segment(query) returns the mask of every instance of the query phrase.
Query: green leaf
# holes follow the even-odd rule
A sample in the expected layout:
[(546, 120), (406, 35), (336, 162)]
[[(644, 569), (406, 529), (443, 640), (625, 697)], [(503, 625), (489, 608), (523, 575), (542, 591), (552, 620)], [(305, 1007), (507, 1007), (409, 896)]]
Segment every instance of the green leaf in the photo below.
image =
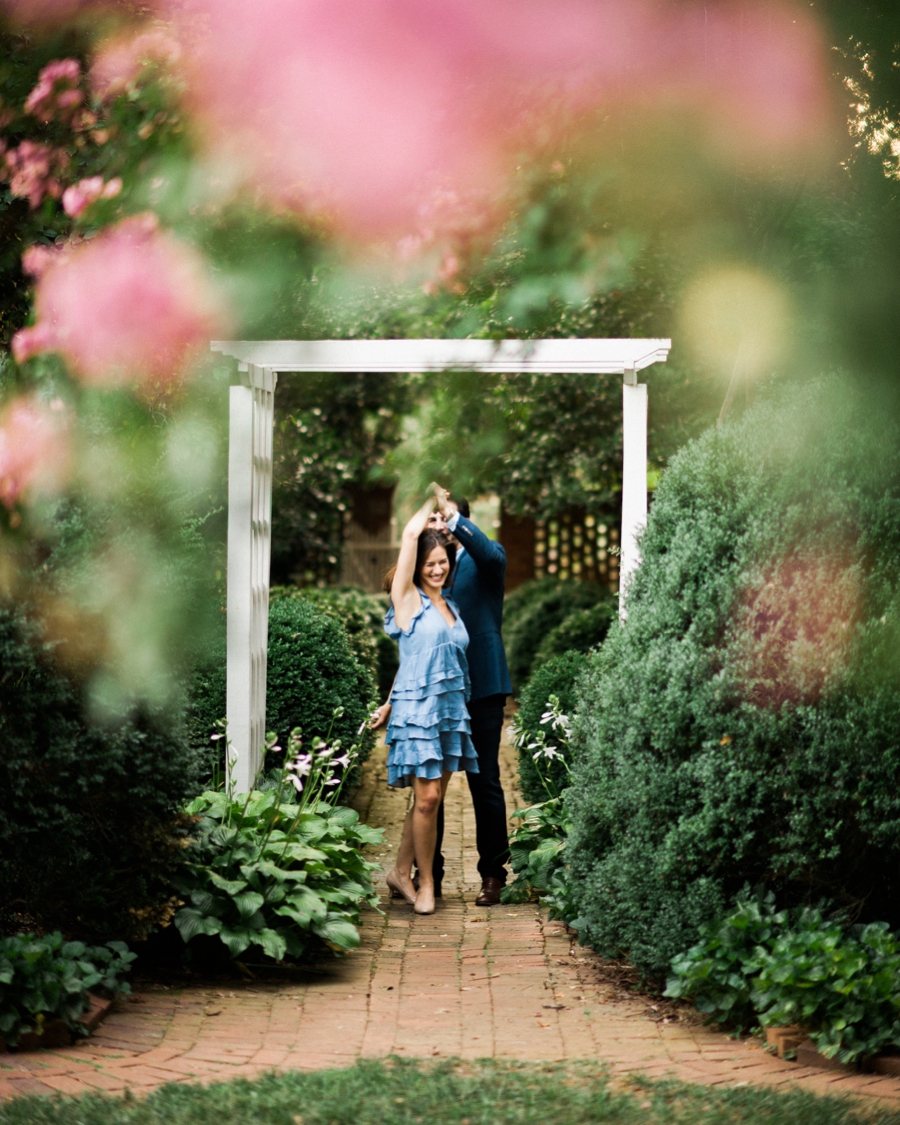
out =
[(287, 950), (286, 941), (282, 934), (271, 929), (267, 928), (256, 933), (253, 940), (261, 946), (266, 954), (277, 961), (281, 961), (284, 957)]
[(313, 924), (312, 931), (322, 939), (346, 950), (358, 947), (360, 943), (360, 936), (356, 927), (350, 922), (338, 916), (330, 916), (326, 921)]
[(224, 891), (232, 897), (238, 894), (246, 888), (247, 884), (246, 880), (229, 880), (222, 877), (211, 870), (208, 870), (208, 876), (213, 885)]
[(219, 936), (233, 958), (237, 958), (255, 939), (255, 933), (248, 928), (242, 927), (231, 928), (223, 926), (220, 931)]
[(243, 919), (249, 919), (262, 907), (265, 901), (263, 895), (253, 891), (249, 891), (234, 896), (233, 901)]
[(219, 933), (222, 926), (220, 919), (208, 916), (191, 907), (183, 907), (175, 914), (174, 922), (186, 944), (199, 934), (213, 935)]

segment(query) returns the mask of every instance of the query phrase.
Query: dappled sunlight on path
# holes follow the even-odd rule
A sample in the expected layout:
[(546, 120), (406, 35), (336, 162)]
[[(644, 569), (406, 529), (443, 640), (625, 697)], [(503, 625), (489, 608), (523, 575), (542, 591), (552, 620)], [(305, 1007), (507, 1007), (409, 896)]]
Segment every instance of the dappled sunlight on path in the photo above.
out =
[[(453, 778), (447, 794), (444, 897), (433, 916), (416, 917), (408, 905), (390, 902), (381, 883), (383, 915), (367, 909), (360, 948), (346, 960), (328, 962), (289, 981), (180, 987), (140, 984), (89, 1040), (72, 1049), (0, 1055), (0, 1097), (24, 1093), (147, 1090), (170, 1081), (214, 1081), (278, 1070), (349, 1065), (361, 1057), (488, 1057), (525, 1060), (597, 1059), (607, 1063), (615, 1076), (639, 1073), (712, 1085), (793, 1085), (818, 1093), (859, 1095), (900, 1107), (900, 1079), (803, 1068), (772, 1058), (754, 1041), (737, 1041), (669, 1012), (653, 1012), (646, 1001), (621, 993), (594, 953), (577, 948), (561, 923), (549, 923), (535, 904), (477, 908), (473, 902), (478, 889), (473, 816), (464, 778)], [(377, 857), (386, 871), (392, 866), (409, 794), (387, 790), (383, 747), (368, 765), (354, 804), (369, 823), (386, 827), (387, 840)], [(503, 746), (504, 785), (510, 794), (514, 772), (514, 752)]]

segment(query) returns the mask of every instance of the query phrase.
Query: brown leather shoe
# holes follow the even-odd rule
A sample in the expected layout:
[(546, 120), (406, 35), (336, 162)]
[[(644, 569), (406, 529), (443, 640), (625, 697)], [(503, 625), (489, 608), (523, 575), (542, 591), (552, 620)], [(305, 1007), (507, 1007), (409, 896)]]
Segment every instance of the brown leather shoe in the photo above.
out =
[(483, 880), (481, 892), (477, 897), (475, 901), (475, 905), (480, 906), (492, 906), (500, 903), (500, 894), (504, 884), (499, 879), (492, 877), (488, 877)]

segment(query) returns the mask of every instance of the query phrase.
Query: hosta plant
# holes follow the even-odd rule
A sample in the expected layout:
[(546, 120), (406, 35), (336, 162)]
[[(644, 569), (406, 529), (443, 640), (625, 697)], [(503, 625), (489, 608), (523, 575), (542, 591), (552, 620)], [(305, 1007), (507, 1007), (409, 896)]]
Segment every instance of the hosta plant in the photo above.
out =
[(130, 985), (121, 979), (135, 957), (123, 942), (111, 942), (104, 946), (88, 946), (78, 941), (66, 942), (58, 931), (48, 935), (20, 934), (0, 939), (0, 1033), (9, 1046), (15, 1046), (22, 1034), (33, 1031), (40, 1035), (47, 1018), (61, 1018), (73, 1033), (81, 1036), (88, 1033), (77, 1017), (90, 1008), (88, 990), (103, 988), (111, 993), (130, 993)]
[(540, 719), (541, 730), (532, 732), (524, 728), (517, 713), (510, 734), (522, 757), (527, 754), (533, 763), (535, 772), (547, 795), (547, 800), (513, 812), (512, 817), (522, 822), (510, 838), (510, 863), (517, 878), (501, 893), (505, 902), (522, 902), (535, 893), (549, 895), (551, 912), (559, 912), (565, 897), (565, 869), (564, 852), (570, 821), (566, 806), (566, 788), (557, 778), (568, 779), (569, 719), (562, 711), (558, 697), (552, 694)]
[(364, 901), (375, 907), (378, 900), (369, 875), (378, 866), (363, 859), (362, 847), (383, 842), (383, 832), (360, 823), (356, 811), (331, 804), (342, 788), (336, 774), (352, 761), (352, 750), (342, 755), (339, 746), (317, 738), (305, 753), (299, 730), (293, 731), (289, 743), (287, 764), (260, 787), (238, 796), (229, 791), (205, 791), (186, 807), (199, 821), (184, 869), (175, 886), (186, 901), (174, 918), (185, 943), (202, 934), (218, 937), (233, 958), (238, 958), (252, 945), (276, 960), (304, 957), (324, 945), (336, 952), (346, 952), (359, 944), (359, 908)]

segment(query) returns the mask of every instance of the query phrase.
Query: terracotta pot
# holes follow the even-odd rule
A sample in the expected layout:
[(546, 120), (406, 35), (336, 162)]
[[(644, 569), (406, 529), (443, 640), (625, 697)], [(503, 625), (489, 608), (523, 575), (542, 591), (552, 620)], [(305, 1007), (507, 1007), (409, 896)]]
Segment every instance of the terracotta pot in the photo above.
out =
[(788, 1054), (792, 1057), (799, 1045), (807, 1036), (795, 1025), (780, 1027), (769, 1027), (765, 1028), (766, 1045), (774, 1049), (774, 1053), (780, 1058), (784, 1059)]

